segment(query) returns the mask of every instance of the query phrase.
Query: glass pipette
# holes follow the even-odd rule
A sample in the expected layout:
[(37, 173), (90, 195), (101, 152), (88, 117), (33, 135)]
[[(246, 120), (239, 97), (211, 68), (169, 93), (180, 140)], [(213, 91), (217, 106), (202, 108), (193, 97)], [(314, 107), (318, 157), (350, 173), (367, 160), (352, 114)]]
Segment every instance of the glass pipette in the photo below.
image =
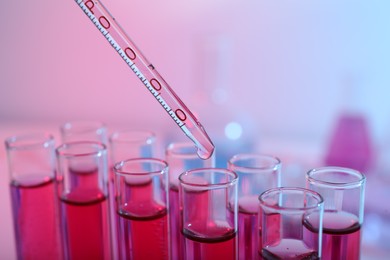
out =
[(143, 55), (126, 34), (119, 24), (115, 20), (104, 6), (99, 0), (74, 0), (95, 25), (103, 35), (136, 75), (182, 130), (197, 146), (197, 152), (200, 158), (205, 159), (209, 158), (212, 154), (214, 150), (214, 146), (202, 125), (175, 93), (167, 83), (160, 75), (154, 67)]

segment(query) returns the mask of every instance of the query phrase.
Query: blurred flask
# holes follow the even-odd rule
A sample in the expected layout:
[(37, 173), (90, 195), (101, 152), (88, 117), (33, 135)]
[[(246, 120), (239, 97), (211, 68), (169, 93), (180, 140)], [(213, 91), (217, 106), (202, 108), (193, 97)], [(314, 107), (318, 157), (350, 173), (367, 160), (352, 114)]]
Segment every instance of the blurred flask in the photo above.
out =
[(326, 155), (325, 160), (326, 165), (338, 166), (352, 168), (365, 173), (369, 171), (374, 158), (373, 151), (370, 128), (369, 129), (368, 121), (362, 109), (362, 102), (360, 90), (353, 77), (346, 77), (343, 86), (343, 99), (345, 107), (338, 116), (335, 127), (331, 135), (330, 141)]

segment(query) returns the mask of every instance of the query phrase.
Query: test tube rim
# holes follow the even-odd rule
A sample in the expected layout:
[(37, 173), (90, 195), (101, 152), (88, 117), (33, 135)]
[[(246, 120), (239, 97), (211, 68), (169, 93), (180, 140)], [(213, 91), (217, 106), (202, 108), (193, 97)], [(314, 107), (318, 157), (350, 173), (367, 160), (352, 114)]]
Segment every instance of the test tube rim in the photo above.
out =
[[(179, 185), (183, 187), (191, 187), (195, 189), (201, 189), (208, 190), (225, 188), (227, 187), (236, 185), (238, 182), (238, 177), (237, 173), (231, 170), (223, 168), (195, 168), (197, 169), (192, 169), (184, 172), (179, 175)], [(189, 174), (191, 174), (197, 172), (203, 172), (201, 171), (214, 172), (224, 172), (229, 174), (233, 178), (230, 180), (225, 182), (213, 184), (207, 183), (208, 184), (195, 183), (191, 183), (184, 180), (184, 177)]]
[[(164, 160), (156, 158), (148, 157), (144, 158), (138, 157), (140, 158), (132, 158), (124, 160), (120, 160), (122, 161), (116, 163), (113, 167), (115, 174), (125, 176), (134, 176), (155, 175), (164, 174), (168, 169), (168, 163)], [(160, 170), (151, 171), (139, 172), (132, 172), (120, 170), (123, 166), (125, 163), (129, 163), (130, 162), (153, 162), (157, 164), (162, 165), (161, 166)]]
[[(290, 212), (294, 214), (298, 212), (301, 212), (310, 210), (314, 210), (323, 208), (324, 202), (324, 200), (320, 193), (317, 192), (309, 189), (298, 187), (275, 187), (277, 188), (272, 188), (267, 190), (263, 192), (258, 196), (259, 206), (263, 207), (277, 211), (286, 211)], [(311, 204), (311, 206), (299, 207), (291, 207), (279, 206), (279, 204), (275, 205), (268, 204), (263, 198), (264, 196), (269, 195), (272, 193), (278, 192), (282, 192), (283, 191), (298, 191), (306, 193), (304, 194), (309, 194), (319, 202)]]
[[(309, 170), (306, 174), (306, 179), (308, 183), (316, 186), (329, 187), (333, 187), (341, 189), (350, 189), (358, 187), (364, 185), (366, 178), (364, 174), (357, 170), (350, 168), (334, 166), (326, 166), (322, 167), (316, 168)], [(356, 177), (358, 177), (356, 181), (344, 182), (338, 182), (322, 180), (314, 178), (313, 175), (318, 173), (325, 172), (327, 171), (334, 172), (347, 173), (348, 175), (352, 175)]]
[[(142, 129), (121, 129), (123, 130), (118, 130), (112, 133), (109, 138), (110, 143), (116, 142), (117, 143), (144, 143), (149, 144), (155, 141), (156, 137), (156, 135), (153, 131)], [(141, 138), (133, 138), (135, 139), (126, 138), (120, 139), (121, 134), (122, 136), (125, 134), (140, 134)]]
[[(173, 142), (169, 144), (165, 152), (167, 157), (172, 155), (173, 156), (178, 159), (199, 159), (199, 157), (197, 153), (197, 147), (191, 142)], [(181, 153), (174, 150), (176, 148), (193, 148), (193, 152), (192, 150), (186, 153)]]
[[(4, 142), (7, 149), (12, 150), (26, 150), (35, 149), (39, 147), (47, 147), (51, 145), (55, 146), (54, 145), (55, 141), (53, 135), (47, 132), (42, 132), (38, 133), (32, 133), (26, 134), (16, 135), (6, 138)], [(25, 141), (30, 141), (29, 143), (25, 143)], [(30, 142), (34, 140), (37, 140), (33, 142)]]
[[(56, 152), (57, 156), (67, 157), (68, 158), (73, 157), (71, 158), (80, 157), (86, 157), (96, 155), (94, 156), (99, 156), (103, 153), (101, 152), (106, 152), (107, 148), (107, 146), (103, 143), (95, 141), (76, 141), (72, 142), (68, 142), (64, 143), (58, 147), (56, 148)], [(81, 145), (90, 145), (90, 147), (94, 146), (97, 148), (90, 152), (75, 153), (67, 152), (65, 151), (68, 149), (73, 147), (70, 146), (78, 146)]]
[[(232, 157), (228, 160), (228, 165), (229, 169), (233, 169), (234, 171), (253, 172), (255, 173), (259, 171), (270, 170), (276, 170), (280, 169), (282, 164), (281, 160), (277, 157), (272, 155), (266, 154), (244, 153), (240, 153), (242, 154), (237, 154)], [(253, 166), (246, 166), (238, 165), (235, 163), (239, 160), (243, 160), (241, 159), (266, 159), (273, 160), (274, 162), (271, 167), (261, 166), (257, 167)]]
[[(88, 132), (92, 130), (101, 129), (107, 130), (107, 126), (104, 122), (92, 120), (77, 120), (73, 121), (69, 121), (64, 123), (60, 126), (60, 130), (62, 134), (68, 135), (72, 135), (73, 133), (77, 133), (79, 134)], [(69, 132), (70, 129), (76, 129), (76, 131), (74, 132)], [(79, 129), (82, 128), (82, 130)]]

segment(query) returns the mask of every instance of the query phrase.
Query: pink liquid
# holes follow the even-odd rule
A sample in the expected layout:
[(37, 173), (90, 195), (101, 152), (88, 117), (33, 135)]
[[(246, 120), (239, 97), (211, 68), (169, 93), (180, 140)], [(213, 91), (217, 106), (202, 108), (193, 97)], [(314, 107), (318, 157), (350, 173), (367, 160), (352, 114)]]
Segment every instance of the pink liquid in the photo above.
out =
[(119, 251), (117, 238), (118, 238), (116, 225), (117, 226), (116, 208), (115, 201), (116, 193), (115, 195), (116, 190), (115, 185), (115, 174), (112, 166), (109, 171), (109, 213), (111, 236), (112, 251), (113, 259), (119, 259), (118, 257), (118, 253)]
[(241, 209), (240, 208), (238, 216), (238, 231), (239, 259), (256, 259), (257, 255), (258, 233), (256, 232), (258, 229), (258, 216), (256, 213), (246, 212)]
[(216, 229), (211, 231), (212, 235), (210, 236), (213, 238), (203, 238), (195, 235), (190, 231), (184, 229), (183, 234), (185, 238), (185, 260), (196, 260), (200, 259), (205, 260), (209, 260), (222, 259), (226, 260), (233, 259), (231, 260), (237, 259), (237, 246), (236, 233), (232, 230), (226, 230), (225, 229), (226, 233), (218, 237), (214, 237), (215, 233), (219, 233), (223, 230)]
[(145, 218), (133, 218), (125, 214), (118, 213), (118, 225), (120, 229), (118, 241), (120, 241), (120, 259), (168, 259), (167, 224), (167, 216), (166, 211), (158, 215), (152, 216)]
[[(215, 202), (212, 192), (195, 190), (183, 193), (183, 202), (186, 207), (185, 213), (183, 209), (181, 214), (185, 214), (184, 219), (185, 223), (183, 223), (182, 233), (184, 237), (184, 255), (186, 260), (231, 259), (237, 259), (238, 255), (237, 235), (236, 231), (233, 227), (234, 223), (234, 212), (225, 208), (224, 202)], [(218, 214), (215, 207), (219, 208)], [(223, 217), (219, 214), (227, 214)]]
[(18, 259), (62, 259), (62, 255), (60, 237), (57, 209), (57, 200), (55, 194), (55, 185), (53, 180), (48, 177), (37, 182), (25, 182), (21, 183), (15, 181), (11, 183), (11, 195), (13, 211), (13, 217), (16, 241)]
[(262, 249), (261, 255), (262, 259), (269, 260), (315, 260), (320, 259), (317, 252), (307, 247), (304, 242), (299, 240), (293, 239), (281, 239), (277, 244), (268, 246)]
[(172, 186), (169, 192), (170, 210), (170, 224), (171, 258), (174, 259), (184, 259), (184, 237), (182, 236), (180, 224), (180, 215), (179, 198), (178, 189)]
[(72, 191), (61, 198), (61, 204), (62, 224), (66, 258), (69, 259), (111, 259), (111, 253), (108, 204), (108, 198), (96, 187), (97, 179), (97, 171), (89, 171), (87, 172), (73, 172), (71, 180), (76, 187)]
[[(322, 259), (345, 259), (347, 260), (360, 259), (360, 225), (357, 217), (356, 216), (346, 212), (325, 211), (323, 219)], [(314, 222), (309, 222), (310, 220), (305, 219), (304, 225), (307, 229), (308, 237), (313, 240), (318, 237), (318, 223)]]
[(265, 214), (264, 213), (263, 218), (260, 218), (259, 233), (259, 249), (263, 249), (263, 244), (269, 245), (270, 244), (278, 244), (281, 239), (280, 228), (281, 230), (281, 218), (280, 214), (274, 213), (270, 213), (272, 214)]
[(119, 255), (120, 259), (130, 259), (134, 260), (153, 259), (169, 259), (168, 236), (168, 219), (166, 206), (150, 198), (152, 193), (152, 181), (148, 181), (143, 183), (129, 184), (126, 185), (126, 198), (132, 198), (126, 204), (121, 206), (117, 213), (117, 229), (119, 249)]

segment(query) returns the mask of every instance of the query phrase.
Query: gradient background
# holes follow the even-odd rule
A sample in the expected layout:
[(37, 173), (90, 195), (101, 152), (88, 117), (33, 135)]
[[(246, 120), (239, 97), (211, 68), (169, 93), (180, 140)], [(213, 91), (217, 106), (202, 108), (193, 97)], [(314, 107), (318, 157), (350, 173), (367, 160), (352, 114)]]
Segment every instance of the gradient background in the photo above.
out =
[[(321, 166), (338, 116), (347, 110), (358, 111), (365, 117), (375, 155), (373, 165), (368, 174), (364, 240), (364, 259), (379, 259), (390, 252), (390, 246), (383, 241), (390, 240), (390, 207), (380, 200), (389, 194), (387, 190), (390, 185), (390, 37), (390, 2), (383, 0), (329, 0), (325, 1), (305, 0), (286, 1), (272, 0), (173, 0), (155, 1), (107, 0), (103, 2), (149, 60), (187, 105), (199, 118), (208, 131), (223, 159), (238, 151), (258, 151), (278, 155), (285, 164), (287, 184), (303, 184), (296, 179), (311, 167)], [(0, 1), (0, 21), (2, 25), (0, 57), (0, 135), (2, 139), (11, 135), (33, 130), (44, 130), (56, 133), (58, 125), (66, 121), (87, 119), (103, 121), (114, 129), (121, 127), (149, 128), (157, 133), (164, 144), (176, 139), (185, 139), (184, 135), (113, 50), (73, 0), (6, 1)], [(0, 259), (11, 259), (15, 258), (10, 212), (5, 152), (3, 147), (0, 151), (0, 197)], [(234, 127), (225, 134), (226, 126), (233, 122)]]

